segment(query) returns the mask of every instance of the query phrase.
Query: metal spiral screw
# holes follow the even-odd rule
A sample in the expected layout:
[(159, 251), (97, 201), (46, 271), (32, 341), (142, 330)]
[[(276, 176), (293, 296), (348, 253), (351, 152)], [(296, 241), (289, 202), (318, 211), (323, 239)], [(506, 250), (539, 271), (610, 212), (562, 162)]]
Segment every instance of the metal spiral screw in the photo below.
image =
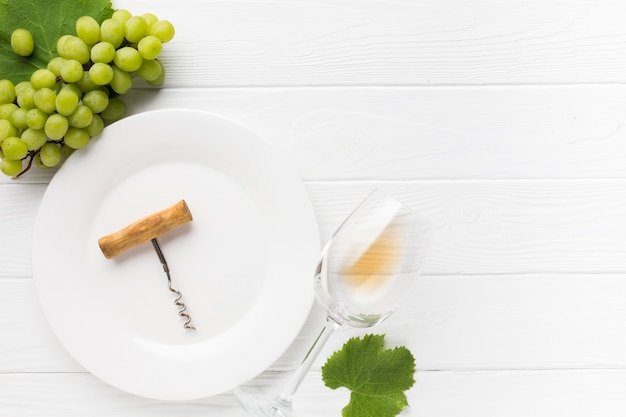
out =
[(182, 293), (178, 290), (172, 287), (172, 282), (168, 265), (158, 242), (157, 238), (153, 238), (151, 241), (162, 265), (167, 277), (168, 283), (168, 289), (172, 292), (177, 295), (177, 296), (173, 303), (180, 308), (178, 312), (178, 315), (186, 320), (183, 326), (186, 329), (195, 330), (197, 329), (190, 324), (191, 320), (190, 315), (186, 311), (187, 307), (186, 304), (180, 301), (182, 297)]

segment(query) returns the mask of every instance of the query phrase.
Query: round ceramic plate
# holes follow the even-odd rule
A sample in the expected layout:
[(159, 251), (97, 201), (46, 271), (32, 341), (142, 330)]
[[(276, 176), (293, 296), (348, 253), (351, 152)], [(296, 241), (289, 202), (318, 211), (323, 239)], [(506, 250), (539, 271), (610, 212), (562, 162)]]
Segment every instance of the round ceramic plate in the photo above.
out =
[[(307, 192), (297, 174), (262, 140), (238, 124), (204, 112), (167, 109), (130, 116), (107, 127), (101, 136), (67, 160), (52, 180), (44, 196), (35, 222), (33, 265), (36, 288), (43, 309), (56, 336), (72, 356), (91, 373), (115, 387), (140, 396), (168, 400), (196, 399), (223, 393), (260, 374), (287, 349), (305, 322), (313, 300), (312, 278), (320, 247), (317, 223)], [(150, 241), (108, 260), (102, 255), (97, 239), (185, 199), (194, 219), (157, 238), (171, 270), (172, 286), (180, 290), (196, 331), (185, 329), (159, 259)]]

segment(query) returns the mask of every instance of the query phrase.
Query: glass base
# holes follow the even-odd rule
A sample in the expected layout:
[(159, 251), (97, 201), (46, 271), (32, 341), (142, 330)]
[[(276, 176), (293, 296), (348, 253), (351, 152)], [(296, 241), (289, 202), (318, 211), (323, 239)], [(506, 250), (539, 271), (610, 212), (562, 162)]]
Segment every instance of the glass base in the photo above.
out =
[(288, 398), (278, 395), (271, 396), (261, 390), (250, 388), (238, 388), (235, 392), (235, 397), (240, 406), (248, 412), (251, 416), (260, 417), (294, 417), (291, 398)]

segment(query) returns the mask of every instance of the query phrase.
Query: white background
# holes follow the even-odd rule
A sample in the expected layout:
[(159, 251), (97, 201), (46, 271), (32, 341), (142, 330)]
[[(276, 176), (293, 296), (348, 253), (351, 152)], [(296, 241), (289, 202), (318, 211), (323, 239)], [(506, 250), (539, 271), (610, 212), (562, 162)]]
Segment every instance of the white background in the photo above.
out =
[[(151, 12), (174, 23), (178, 34), (164, 49), (163, 58), (168, 73), (164, 87), (158, 90), (138, 87), (126, 97), (130, 114), (156, 109), (183, 108), (206, 110), (238, 121), (257, 133), (297, 168), (312, 198), (324, 241), (353, 206), (374, 186), (383, 186), (424, 214), (436, 229), (424, 274), (401, 309), (377, 331), (386, 333), (390, 343), (407, 345), (415, 355), (418, 369), (415, 386), (408, 392), (410, 407), (403, 415), (424, 417), (609, 416), (626, 416), (626, 3), (618, 0), (442, 0), (438, 1), (290, 0), (207, 1), (201, 0), (114, 0), (114, 6), (139, 14)], [(87, 416), (244, 416), (229, 393), (198, 401), (167, 403), (133, 396), (111, 387), (84, 371), (61, 347), (47, 325), (34, 293), (31, 252), (34, 217), (51, 174), (35, 170), (20, 180), (0, 179), (0, 416), (82, 417)], [(334, 335), (297, 395), (298, 416), (339, 416), (348, 394), (323, 387), (318, 367), (352, 332)], [(263, 384), (281, 379), (302, 357), (324, 319), (317, 307), (290, 350), (256, 382)]]

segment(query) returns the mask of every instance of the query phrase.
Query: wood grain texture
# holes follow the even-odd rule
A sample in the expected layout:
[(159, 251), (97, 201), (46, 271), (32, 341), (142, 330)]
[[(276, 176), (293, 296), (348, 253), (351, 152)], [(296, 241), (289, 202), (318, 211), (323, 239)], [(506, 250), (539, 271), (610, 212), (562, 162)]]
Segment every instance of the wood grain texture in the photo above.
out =
[(246, 86), (410, 85), (507, 84), (621, 83), (626, 82), (626, 31), (623, 17), (626, 13), (626, 4), (615, 0), (537, 1), (514, 0), (501, 3), (481, 0), (465, 1), (445, 0), (436, 2), (335, 0), (311, 1), (278, 0), (269, 2), (257, 0), (221, 1), (186, 0), (185, 7), (173, 12), (169, 0), (118, 0), (115, 5), (140, 14), (150, 10), (160, 16), (169, 17), (177, 27), (176, 38), (164, 48), (163, 59), (168, 70), (167, 87)]
[[(431, 223), (432, 234), (428, 258), (423, 271), (428, 274), (472, 274), (559, 273), (613, 273), (626, 271), (626, 258), (623, 250), (626, 246), (626, 212), (622, 209), (626, 204), (626, 180), (605, 180), (571, 181), (567, 180), (521, 181), (449, 181), (359, 182), (355, 183), (311, 182), (306, 184), (316, 210), (322, 239), (326, 240), (351, 209), (374, 188), (380, 188), (397, 197), (420, 212)], [(27, 277), (32, 275), (31, 260), (31, 233), (43, 186), (39, 185), (25, 185), (21, 187), (0, 187), (0, 200), (12, 201), (18, 209), (0, 212), (0, 223), (5, 225), (0, 239), (6, 239), (7, 250), (0, 251), (0, 261), (5, 267), (0, 270), (0, 276)]]
[(32, 279), (12, 279), (2, 278), (0, 282), (0, 333), (6, 336), (0, 338), (0, 373), (73, 372), (84, 372), (85, 370), (68, 355), (54, 335), (40, 307)]
[[(164, 87), (156, 90), (138, 81), (126, 100), (130, 115), (156, 109), (181, 108), (204, 110), (227, 117), (251, 129), (295, 167), (308, 189), (319, 221), (321, 237), (325, 241), (358, 201), (374, 187), (381, 187), (420, 211), (432, 223), (431, 247), (424, 273), (398, 312), (374, 331), (386, 333), (390, 344), (406, 344), (415, 354), (418, 370), (405, 416), (435, 417), (624, 416), (626, 412), (626, 210), (626, 2), (614, 0), (513, 0), (501, 3), (484, 0), (421, 2), (401, 0), (271, 0), (186, 0), (114, 0), (114, 6), (138, 13), (152, 12), (175, 23), (178, 34), (164, 49), (163, 59), (168, 73)], [(32, 234), (36, 211), (55, 170), (34, 170), (19, 181), (0, 176), (0, 371), (0, 417), (76, 417), (245, 416), (229, 393), (204, 400), (170, 403), (134, 397), (109, 386), (89, 374), (65, 352), (49, 328), (37, 300), (32, 277)], [(339, 415), (349, 396), (346, 390), (330, 391), (321, 384), (320, 367), (325, 359), (348, 338), (364, 332), (347, 329), (336, 333), (322, 352), (298, 394), (296, 406), (299, 417)], [(323, 312), (315, 305), (306, 324), (285, 354), (252, 383), (261, 387), (278, 382), (301, 360), (323, 323)], [(210, 132), (198, 130), (198, 140), (210, 140)]]
[[(578, 370), (574, 371), (544, 371), (420, 372), (416, 373), (416, 384), (408, 393), (409, 407), (401, 416), (439, 417), (443, 416), (500, 417), (504, 415), (514, 417), (552, 417), (557, 414), (580, 416), (619, 417), (626, 413), (626, 403), (623, 398), (623, 387), (626, 382), (626, 370)], [(172, 416), (189, 417), (213, 415), (223, 417), (246, 417), (246, 413), (240, 409), (230, 393), (206, 399), (184, 402), (161, 402), (132, 396), (108, 386), (88, 374), (42, 374), (0, 375), (0, 409), (11, 417), (105, 417), (113, 415), (121, 417), (167, 417)], [(324, 387), (318, 372), (308, 374), (295, 400), (294, 408), (299, 417), (338, 416), (349, 399), (345, 388), (334, 391)], [(280, 381), (283, 375), (272, 375), (262, 379), (257, 385), (267, 387)]]
[(18, 184), (13, 185), (0, 185), (0, 200), (2, 206), (0, 210), (0, 244), (1, 252), (5, 254), (0, 256), (0, 279), (6, 277), (16, 277), (31, 276), (32, 253), (32, 239), (34, 228), (34, 220), (46, 186), (42, 184)]
[(183, 199), (176, 203), (176, 204), (137, 220), (119, 230), (98, 239), (98, 243), (102, 252), (106, 258), (110, 259), (131, 248), (154, 239), (167, 232), (185, 223), (192, 221), (192, 215), (187, 205)]
[(134, 92), (129, 109), (131, 113), (162, 108), (187, 108), (215, 112), (245, 125), (260, 136), (291, 162), (305, 180), (383, 180), (431, 179), (626, 178), (626, 142), (624, 138), (623, 116), (626, 112), (626, 88), (619, 86), (592, 87), (586, 86), (563, 87), (439, 88), (349, 88), (187, 90), (182, 95), (176, 90)]
[[(483, 370), (516, 370), (537, 369), (552, 370), (587, 369), (626, 369), (626, 303), (626, 274), (581, 274), (577, 275), (534, 274), (528, 275), (460, 276), (424, 276), (418, 280), (397, 312), (376, 329), (340, 329), (323, 349), (313, 368), (318, 369), (332, 353), (351, 337), (360, 336), (368, 332), (385, 333), (389, 345), (407, 345), (414, 354), (418, 370), (426, 371)], [(0, 338), (0, 373), (83, 372), (83, 368), (72, 360), (55, 339), (37, 302), (32, 279), (2, 279), (0, 283), (0, 333), (12, 336)], [(314, 306), (305, 325), (289, 349), (271, 367), (272, 372), (292, 369), (300, 362), (323, 325), (325, 315), (319, 306)]]
[(626, 382), (624, 370), (595, 370), (593, 371), (568, 371), (472, 372), (439, 373), (439, 372), (418, 373), (416, 377), (417, 382), (410, 398), (411, 409), (408, 415), (415, 416), (445, 416), (492, 417), (504, 416), (511, 417), (548, 417), (556, 415), (617, 417), (626, 413), (626, 402), (621, 390)]
[(414, 208), (430, 222), (432, 228), (428, 258), (424, 267), (425, 274), (460, 274), (547, 273), (605, 273), (624, 272), (626, 268), (622, 251), (626, 246), (626, 214), (621, 208), (626, 197), (626, 182), (619, 180), (595, 181), (436, 181), (385, 183), (378, 182), (350, 183), (309, 183), (308, 187), (317, 210), (323, 239), (327, 239), (338, 224), (372, 188), (380, 188)]
[[(247, 127), (272, 146), (295, 167), (302, 178), (308, 181), (337, 180), (492, 179), (563, 179), (626, 178), (626, 146), (623, 116), (626, 112), (626, 86), (605, 86), (514, 87), (336, 88), (300, 88), (190, 89), (136, 90), (125, 96), (130, 115), (152, 110), (180, 108), (208, 111), (233, 120)], [(18, 181), (0, 176), (0, 184), (47, 183), (55, 172), (34, 168)], [(198, 140), (210, 140), (210, 132), (198, 132)]]

